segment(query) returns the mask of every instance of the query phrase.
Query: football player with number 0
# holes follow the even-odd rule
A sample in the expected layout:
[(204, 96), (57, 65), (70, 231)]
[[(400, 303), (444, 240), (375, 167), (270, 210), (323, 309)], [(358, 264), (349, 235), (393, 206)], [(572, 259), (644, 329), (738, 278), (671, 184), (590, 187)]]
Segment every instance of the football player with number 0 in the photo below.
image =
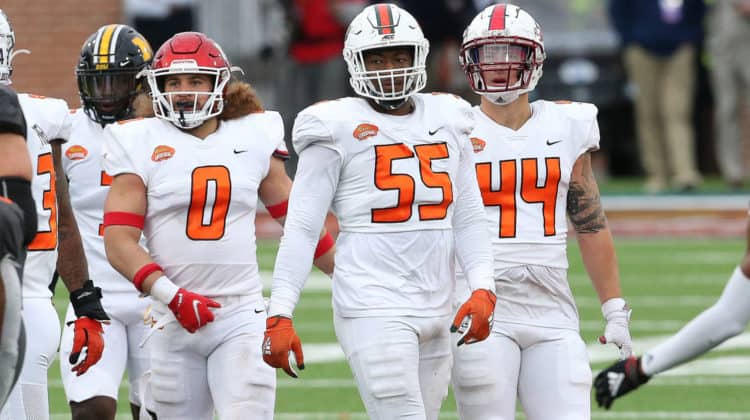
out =
[[(473, 90), (481, 96), (481, 104), (472, 110), (477, 122), (471, 136), (476, 173), (485, 207), (485, 225), (493, 238), (494, 276), (498, 299), (493, 331), (486, 341), (475, 346), (455, 348), (452, 380), (461, 419), (515, 419), (517, 397), (528, 420), (562, 419), (579, 420), (590, 418), (590, 398), (591, 374), (585, 342), (580, 337), (578, 312), (567, 279), (567, 215), (574, 229), (585, 267), (602, 304), (606, 327), (600, 342), (617, 344), (623, 357), (629, 356), (632, 350), (629, 328), (629, 310), (621, 295), (616, 255), (590, 162), (590, 153), (600, 147), (595, 105), (584, 103), (537, 101), (530, 103), (528, 96), (541, 78), (545, 52), (541, 29), (528, 13), (514, 5), (498, 4), (486, 8), (475, 17), (465, 31), (460, 53), (460, 61)], [(458, 301), (468, 294), (459, 280)]]
[[(370, 419), (436, 419), (448, 388), (452, 347), (484, 340), (490, 331), (495, 300), (489, 237), (483, 224), (484, 213), (473, 168), (472, 151), (468, 136), (473, 127), (470, 104), (452, 95), (417, 93), (425, 87), (428, 43), (414, 17), (395, 5), (385, 3), (368, 6), (349, 24), (343, 54), (351, 77), (350, 82), (358, 96), (319, 103), (308, 107), (297, 116), (293, 130), (293, 144), (300, 159), (291, 195), (289, 215), (275, 265), (263, 357), (269, 364), (297, 377), (289, 365), (288, 354), (292, 351), (300, 368), (305, 366), (300, 342), (292, 325), (292, 316), (312, 262), (316, 237), (331, 204), (340, 224), (332, 289), (335, 332), (357, 382), (361, 397)], [(465, 274), (472, 294), (454, 316), (451, 312), (457, 259)], [(465, 324), (471, 324), (452, 339), (450, 333)]]
[[(272, 419), (275, 399), (275, 372), (262, 361), (261, 346), (266, 318), (256, 254), (255, 217), (259, 198), (278, 222), (284, 222), (291, 184), (283, 165), (288, 154), (284, 145), (282, 120), (278, 113), (264, 110), (248, 83), (230, 79), (233, 68), (217, 43), (200, 32), (185, 32), (174, 35), (156, 51), (151, 67), (144, 72), (150, 88), (155, 117), (110, 124), (105, 128), (104, 169), (113, 178), (104, 207), (104, 239), (108, 260), (125, 277), (132, 280), (137, 289), (152, 297), (155, 323), (150, 340), (150, 393), (154, 411), (159, 419), (213, 419), (214, 409), (221, 419), (247, 418)], [(318, 231), (319, 246), (316, 263), (325, 273), (333, 270), (333, 240), (327, 233)], [(138, 244), (143, 232), (148, 252)]]
[[(57, 356), (60, 334), (60, 322), (51, 300), (56, 274), (62, 279), (70, 293), (70, 301), (77, 315), (70, 320), (75, 336), (70, 361), (78, 374), (83, 374), (100, 359), (104, 344), (102, 340), (102, 324), (109, 320), (100, 303), (101, 291), (90, 280), (80, 234), (71, 208), (67, 182), (62, 166), (62, 146), (70, 138), (71, 122), (67, 104), (63, 100), (28, 94), (19, 94), (18, 98), (25, 115), (27, 129), (26, 144), (31, 157), (33, 178), (31, 188), (35, 203), (38, 222), (37, 234), (27, 248), (27, 256), (23, 272), (23, 319), (27, 336), (24, 366), (19, 380), (0, 415), (1, 419), (15, 419), (30, 418), (44, 420), (49, 418), (49, 407), (47, 387), (47, 370)], [(13, 56), (26, 50), (14, 51), (15, 35), (6, 15), (0, 10), (0, 84), (11, 84)]]

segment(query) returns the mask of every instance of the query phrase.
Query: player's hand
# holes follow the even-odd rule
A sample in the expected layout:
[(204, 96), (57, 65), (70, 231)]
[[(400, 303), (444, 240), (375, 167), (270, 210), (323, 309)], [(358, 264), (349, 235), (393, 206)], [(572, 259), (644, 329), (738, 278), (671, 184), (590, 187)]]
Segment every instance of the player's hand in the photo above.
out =
[[(77, 319), (67, 325), (74, 324), (74, 337), (69, 362), (74, 367), (70, 370), (81, 376), (92, 366), (100, 360), (104, 349), (103, 330), (102, 323), (109, 323), (110, 319), (104, 310), (101, 304), (102, 293), (100, 288), (94, 286), (93, 281), (87, 280), (82, 287), (70, 293), (70, 300), (77, 318)], [(81, 352), (86, 347), (86, 356), (78, 364)]]
[(177, 292), (168, 305), (169, 309), (174, 313), (177, 320), (189, 333), (193, 333), (210, 322), (214, 321), (214, 315), (209, 308), (218, 308), (222, 306), (213, 300), (198, 294), (179, 288)]
[(291, 377), (297, 378), (298, 374), (290, 365), (290, 352), (293, 352), (295, 361), (300, 370), (304, 370), (304, 357), (300, 340), (295, 331), (291, 319), (280, 315), (267, 318), (262, 349), (263, 353), (263, 360), (269, 365), (275, 368), (280, 368)]
[(633, 350), (632, 341), (629, 330), (629, 322), (632, 311), (622, 298), (614, 298), (608, 300), (602, 304), (602, 312), (607, 322), (604, 333), (599, 339), (601, 344), (611, 343), (616, 345), (620, 352), (620, 358), (625, 359), (633, 354)]
[[(102, 324), (100, 321), (85, 316), (77, 318), (74, 322), (74, 333), (73, 346), (69, 358), (69, 363), (73, 366), (71, 371), (76, 372), (77, 376), (84, 374), (88, 369), (100, 360), (104, 349), (103, 331)], [(84, 347), (86, 348), (86, 356), (78, 364), (78, 360)]]
[(457, 311), (450, 329), (451, 333), (459, 331), (462, 334), (456, 345), (459, 346), (463, 344), (470, 344), (481, 341), (487, 338), (491, 331), (494, 318), (494, 312), (496, 301), (496, 296), (492, 291), (485, 289), (479, 289), (474, 291), (470, 297)]
[(594, 380), (595, 397), (598, 405), (606, 409), (610, 408), (615, 399), (619, 398), (649, 381), (650, 377), (641, 372), (640, 365), (640, 358), (631, 356), (626, 359), (617, 362), (600, 372)]

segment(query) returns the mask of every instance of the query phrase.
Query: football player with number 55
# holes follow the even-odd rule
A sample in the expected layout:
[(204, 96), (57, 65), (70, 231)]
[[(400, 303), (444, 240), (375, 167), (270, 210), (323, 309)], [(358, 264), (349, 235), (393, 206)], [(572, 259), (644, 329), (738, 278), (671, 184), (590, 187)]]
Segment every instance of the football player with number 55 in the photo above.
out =
[[(485, 208), (485, 225), (493, 238), (494, 276), (498, 300), (493, 331), (487, 340), (474, 346), (454, 348), (453, 385), (461, 419), (515, 419), (517, 397), (528, 420), (582, 420), (590, 418), (591, 373), (585, 344), (580, 335), (578, 313), (567, 279), (567, 215), (575, 231), (584, 264), (602, 304), (606, 327), (600, 341), (617, 345), (623, 358), (632, 352), (629, 330), (629, 309), (622, 297), (613, 240), (600, 202), (598, 187), (591, 168), (590, 153), (600, 147), (595, 105), (584, 103), (537, 101), (529, 103), (529, 94), (540, 79), (546, 54), (540, 27), (528, 13), (514, 5), (496, 4), (481, 11), (465, 30), (459, 58), (473, 91), (481, 96), (481, 104), (472, 110), (477, 122), (471, 135), (476, 173)], [(456, 303), (468, 294), (459, 280)]]
[[(261, 346), (266, 317), (256, 255), (255, 216), (259, 198), (280, 224), (284, 222), (291, 184), (283, 165), (288, 154), (284, 145), (282, 120), (277, 112), (265, 111), (249, 85), (231, 78), (232, 67), (218, 44), (200, 32), (185, 32), (174, 35), (156, 51), (151, 68), (144, 72), (152, 93), (154, 117), (107, 125), (104, 136), (104, 168), (113, 178), (104, 208), (104, 239), (108, 260), (125, 277), (132, 280), (137, 289), (153, 298), (156, 322), (150, 341), (150, 397), (159, 420), (182, 419), (211, 420), (215, 411), (221, 419), (272, 419), (275, 399), (275, 372), (261, 360)], [(316, 263), (325, 273), (333, 270), (333, 239), (319, 229), (314, 241), (319, 242)], [(138, 244), (143, 232), (148, 252)]]
[[(292, 192), (289, 215), (275, 265), (263, 357), (270, 364), (296, 376), (289, 366), (288, 353), (294, 351), (299, 368), (303, 359), (300, 342), (292, 325), (292, 315), (311, 265), (316, 237), (331, 204), (340, 224), (332, 291), (335, 332), (354, 375), (369, 419), (436, 419), (448, 389), (452, 346), (481, 341), (489, 335), (495, 301), (489, 238), (483, 223), (482, 203), (473, 168), (472, 151), (468, 136), (473, 126), (470, 104), (452, 95), (417, 93), (425, 87), (428, 43), (414, 17), (395, 5), (384, 3), (366, 7), (348, 26), (343, 53), (351, 77), (349, 82), (359, 96), (314, 104), (297, 115), (293, 131), (293, 144), (300, 158)], [(465, 273), (471, 295), (453, 317), (452, 310), (456, 259)], [(457, 330), (466, 319), (470, 326), (451, 342), (450, 330)]]

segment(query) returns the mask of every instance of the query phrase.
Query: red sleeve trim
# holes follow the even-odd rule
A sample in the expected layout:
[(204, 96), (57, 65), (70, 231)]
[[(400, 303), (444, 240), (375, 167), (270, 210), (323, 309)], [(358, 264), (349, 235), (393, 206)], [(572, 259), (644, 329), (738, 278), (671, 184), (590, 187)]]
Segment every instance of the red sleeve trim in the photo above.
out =
[(145, 220), (145, 216), (127, 212), (105, 212), (103, 219), (103, 223), (104, 227), (118, 225), (130, 226), (135, 227), (142, 230), (144, 228)]
[(316, 259), (328, 252), (335, 245), (335, 241), (328, 231), (325, 236), (319, 240), (314, 255), (314, 259)]
[(280, 159), (285, 161), (289, 159), (289, 153), (290, 152), (279, 149), (275, 149), (271, 156), (273, 156)]
[(151, 274), (157, 271), (163, 271), (162, 267), (155, 263), (148, 263), (139, 269), (136, 273), (133, 278), (133, 282), (137, 290), (143, 292), (142, 285), (145, 279)]
[(275, 219), (285, 216), (287, 214), (288, 206), (288, 200), (282, 202), (275, 205), (269, 206), (266, 207), (270, 215)]

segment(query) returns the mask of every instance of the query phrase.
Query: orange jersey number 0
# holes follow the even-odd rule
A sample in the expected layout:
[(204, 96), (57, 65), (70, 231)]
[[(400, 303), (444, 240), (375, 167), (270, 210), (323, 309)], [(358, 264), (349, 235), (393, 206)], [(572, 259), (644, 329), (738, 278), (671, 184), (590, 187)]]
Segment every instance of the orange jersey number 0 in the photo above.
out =
[[(227, 215), (231, 197), (231, 183), (229, 169), (223, 166), (202, 166), (194, 169), (192, 175), (191, 199), (187, 219), (187, 228), (186, 233), (189, 238), (195, 240), (218, 240), (224, 236)], [(209, 185), (213, 187), (214, 194), (212, 206), (208, 209), (210, 218), (206, 218), (206, 206), (209, 200)]]

